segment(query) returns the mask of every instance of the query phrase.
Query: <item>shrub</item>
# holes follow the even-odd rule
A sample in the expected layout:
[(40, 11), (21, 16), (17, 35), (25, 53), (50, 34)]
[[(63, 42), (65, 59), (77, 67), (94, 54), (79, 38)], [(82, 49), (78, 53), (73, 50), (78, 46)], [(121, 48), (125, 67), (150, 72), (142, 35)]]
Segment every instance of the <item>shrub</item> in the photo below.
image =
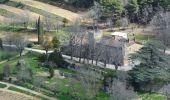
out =
[(3, 49), (3, 42), (1, 38), (0, 39), (0, 49)]
[(56, 64), (56, 65), (61, 66), (65, 63), (64, 62), (61, 52), (60, 52), (56, 50), (54, 52), (49, 55), (49, 61), (51, 61)]
[(15, 55), (17, 54), (14, 52), (12, 52), (0, 51), (0, 60), (5, 60), (10, 58), (14, 56)]
[(68, 23), (68, 21), (65, 17), (62, 22), (65, 24), (63, 26), (65, 27)]
[(5, 84), (0, 83), (0, 88), (4, 88), (8, 85)]
[(3, 75), (4, 74), (0, 73), (0, 80), (3, 80)]
[(116, 24), (115, 22), (116, 27), (120, 27), (121, 25), (121, 21), (120, 20), (116, 20)]
[(53, 67), (49, 67), (49, 71), (50, 75), (49, 78), (52, 78), (54, 75), (54, 71)]
[(10, 65), (7, 64), (3, 66), (3, 73), (4, 77), (9, 77), (11, 72), (10, 71)]
[(41, 62), (45, 62), (46, 60), (46, 55), (44, 54), (42, 54), (38, 56), (38, 60)]
[(10, 0), (0, 0), (0, 3), (5, 3), (9, 1)]
[(27, 46), (28, 48), (32, 48), (33, 47), (33, 43), (28, 43)]
[(16, 5), (16, 7), (18, 7), (23, 8), (24, 6), (25, 5), (20, 2), (19, 1)]

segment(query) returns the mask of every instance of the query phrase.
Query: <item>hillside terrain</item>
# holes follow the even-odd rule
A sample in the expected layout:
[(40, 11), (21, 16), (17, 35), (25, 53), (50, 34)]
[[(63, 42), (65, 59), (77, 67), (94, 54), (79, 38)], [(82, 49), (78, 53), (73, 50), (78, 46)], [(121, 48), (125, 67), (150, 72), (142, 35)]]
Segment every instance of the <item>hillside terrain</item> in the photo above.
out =
[(20, 2), (26, 5), (39, 9), (43, 10), (47, 12), (49, 12), (58, 16), (68, 19), (69, 21), (73, 21), (77, 19), (75, 18), (78, 18), (79, 15), (70, 11), (59, 8), (58, 7), (47, 4), (46, 4), (32, 0), (27, 1), (29, 0), (10, 0), (16, 2)]
[(0, 0), (0, 100), (169, 100), (170, 98), (170, 28), (170, 0)]

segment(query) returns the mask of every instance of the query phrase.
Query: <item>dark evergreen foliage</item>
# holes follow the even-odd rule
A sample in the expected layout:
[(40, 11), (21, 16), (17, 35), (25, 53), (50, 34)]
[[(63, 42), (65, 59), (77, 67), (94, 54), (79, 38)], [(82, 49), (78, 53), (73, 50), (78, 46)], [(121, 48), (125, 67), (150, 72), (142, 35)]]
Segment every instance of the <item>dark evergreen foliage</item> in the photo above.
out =
[(140, 89), (148, 86), (149, 85), (163, 85), (168, 82), (170, 81), (170, 57), (166, 55), (163, 51), (155, 46), (156, 45), (152, 43), (148, 43), (148, 44), (141, 48), (136, 54), (132, 54), (130, 58), (131, 59), (134, 61), (140, 61), (140, 64), (135, 66), (131, 71), (129, 71), (130, 78), (130, 82), (133, 84), (136, 89)]

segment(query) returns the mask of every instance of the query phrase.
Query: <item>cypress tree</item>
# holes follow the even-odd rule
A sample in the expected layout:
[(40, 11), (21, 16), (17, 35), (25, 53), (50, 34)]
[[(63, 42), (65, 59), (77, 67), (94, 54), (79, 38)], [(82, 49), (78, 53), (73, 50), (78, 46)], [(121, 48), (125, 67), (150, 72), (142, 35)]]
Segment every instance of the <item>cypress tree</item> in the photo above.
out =
[(38, 38), (38, 43), (40, 44), (42, 40), (43, 28), (42, 24), (41, 23), (41, 18), (39, 17), (37, 22), (37, 26)]

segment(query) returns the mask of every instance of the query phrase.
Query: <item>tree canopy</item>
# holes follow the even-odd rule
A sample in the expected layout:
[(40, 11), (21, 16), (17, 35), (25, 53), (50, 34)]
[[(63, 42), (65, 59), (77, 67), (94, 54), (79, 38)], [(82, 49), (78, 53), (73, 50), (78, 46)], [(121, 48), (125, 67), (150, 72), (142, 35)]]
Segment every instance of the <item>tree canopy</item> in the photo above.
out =
[(152, 84), (156, 85), (161, 84), (165, 84), (165, 83), (170, 81), (170, 57), (165, 54), (165, 53), (152, 43), (149, 43), (143, 47), (136, 53), (131, 55), (130, 59), (132, 59), (132, 61), (136, 61), (136, 60), (140, 62), (140, 64), (135, 66), (130, 72), (129, 70), (130, 80), (135, 87), (143, 87)]

